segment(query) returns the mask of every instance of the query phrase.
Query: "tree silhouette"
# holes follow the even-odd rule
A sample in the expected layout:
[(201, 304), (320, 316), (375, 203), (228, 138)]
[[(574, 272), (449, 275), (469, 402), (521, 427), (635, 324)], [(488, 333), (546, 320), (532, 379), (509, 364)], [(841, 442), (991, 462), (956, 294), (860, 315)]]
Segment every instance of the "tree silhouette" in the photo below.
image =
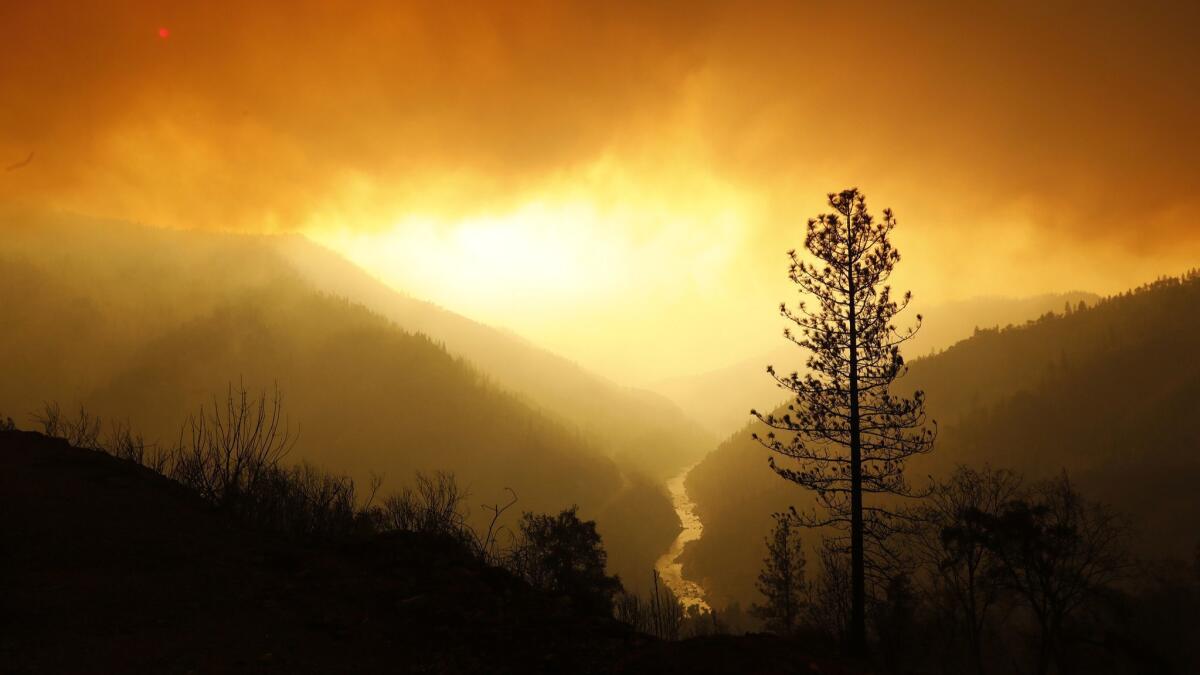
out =
[(1052, 660), (1062, 673), (1068, 670), (1066, 644), (1069, 622), (1088, 602), (1109, 592), (1128, 570), (1130, 559), (1128, 548), (1130, 530), (1127, 522), (1102, 504), (1088, 500), (1078, 492), (1065, 472), (1057, 477), (1038, 484), (1026, 498), (1012, 501), (998, 514), (975, 513), (981, 539), (1001, 563), (996, 572), (1004, 584), (1024, 599), (1038, 626), (1040, 635), (1036, 673), (1049, 673)]
[(797, 468), (782, 467), (771, 456), (770, 467), (782, 477), (813, 491), (824, 513), (802, 514), (802, 523), (810, 527), (834, 527), (844, 532), (840, 539), (851, 554), (852, 591), (848, 647), (853, 654), (865, 653), (866, 539), (873, 541), (875, 551), (887, 557), (884, 540), (897, 529), (896, 515), (881, 502), (864, 505), (864, 495), (914, 495), (903, 474), (905, 459), (931, 450), (935, 433), (926, 427), (923, 393), (917, 392), (911, 400), (891, 396), (891, 384), (907, 370), (899, 346), (913, 336), (920, 324), (899, 332), (892, 319), (909, 304), (911, 293), (896, 303), (887, 282), (900, 256), (888, 239), (897, 222), (889, 208), (878, 222), (868, 213), (864, 196), (855, 188), (827, 196), (833, 212), (808, 220), (805, 248), (817, 262), (806, 262), (795, 250), (789, 251), (789, 278), (817, 302), (814, 309), (802, 301), (794, 310), (781, 303), (780, 313), (798, 327), (798, 333), (785, 329), (784, 336), (809, 352), (806, 374), (777, 375), (772, 365), (766, 371), (795, 397), (779, 415), (750, 412), (774, 431), (755, 439), (774, 453), (798, 462)]
[(751, 613), (765, 622), (767, 629), (782, 635), (789, 635), (795, 630), (804, 602), (806, 560), (801, 539), (790, 514), (774, 514), (775, 525), (771, 536), (766, 539), (767, 555), (763, 561), (763, 568), (759, 576), (757, 586), (766, 601), (764, 605), (751, 607)]
[(283, 396), (277, 386), (269, 400), (265, 391), (254, 399), (242, 384), (236, 387), (230, 382), (223, 402), (214, 395), (211, 408), (202, 408), (199, 414), (188, 418), (180, 432), (180, 440), (173, 472), (175, 479), (196, 490), (204, 499), (218, 506), (235, 510), (250, 507), (262, 481), (266, 481), (295, 444), (294, 433), (283, 411)]
[(976, 673), (984, 674), (983, 640), (990, 618), (1005, 586), (1000, 570), (1002, 561), (989, 547), (989, 523), (1022, 494), (1022, 478), (1013, 472), (988, 466), (978, 469), (960, 466), (949, 478), (937, 484), (928, 500), (918, 511), (925, 526), (914, 531), (913, 543), (916, 555), (933, 573), (930, 580), (933, 596), (943, 600), (951, 620), (963, 628), (967, 638), (970, 659)]
[(599, 615), (612, 615), (614, 596), (623, 589), (619, 579), (606, 574), (607, 556), (594, 521), (583, 521), (578, 516), (578, 508), (573, 506), (556, 515), (525, 513), (520, 523), (521, 542), (514, 553), (514, 567), (535, 587), (569, 597), (578, 609)]

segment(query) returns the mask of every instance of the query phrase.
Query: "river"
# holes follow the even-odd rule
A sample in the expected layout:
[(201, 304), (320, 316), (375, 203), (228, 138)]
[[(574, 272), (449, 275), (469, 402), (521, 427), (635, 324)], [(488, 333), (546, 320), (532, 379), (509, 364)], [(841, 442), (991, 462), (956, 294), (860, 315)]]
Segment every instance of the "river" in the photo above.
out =
[(695, 606), (706, 613), (711, 610), (705, 599), (705, 591), (700, 585), (683, 577), (682, 572), (682, 564), (678, 559), (687, 543), (697, 540), (702, 536), (703, 524), (695, 512), (695, 505), (687, 494), (685, 483), (687, 475), (693, 467), (689, 466), (678, 475), (667, 482), (668, 491), (683, 528), (668, 550), (655, 562), (655, 567), (666, 584), (679, 599), (686, 609)]

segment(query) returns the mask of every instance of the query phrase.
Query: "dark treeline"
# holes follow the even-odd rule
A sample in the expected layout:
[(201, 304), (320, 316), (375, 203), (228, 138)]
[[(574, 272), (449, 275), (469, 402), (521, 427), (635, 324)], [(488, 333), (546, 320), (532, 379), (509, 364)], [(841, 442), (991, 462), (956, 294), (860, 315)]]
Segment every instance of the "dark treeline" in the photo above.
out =
[[(1019, 326), (985, 330), (945, 351), (913, 362), (902, 382), (905, 388), (925, 390), (929, 415), (940, 422), (936, 452), (913, 463), (910, 475), (946, 478), (960, 465), (1005, 467), (1037, 480), (1055, 476), (1065, 467), (1081, 491), (1123, 512), (1137, 525), (1133, 545), (1138, 557), (1149, 560), (1189, 560), (1198, 540), (1195, 532), (1180, 532), (1180, 523), (1194, 523), (1200, 511), (1200, 495), (1191, 486), (1191, 477), (1200, 467), (1200, 439), (1188, 421), (1200, 417), (1200, 363), (1190, 357), (1200, 325), (1200, 278), (1191, 273), (1181, 278), (1165, 279), (1085, 308), (1078, 307)], [(749, 427), (725, 442), (689, 475), (688, 489), (705, 524), (705, 536), (685, 553), (685, 572), (693, 578), (704, 578), (719, 602), (750, 600), (758, 595), (752, 581), (761, 561), (770, 520), (765, 514), (807, 504), (805, 496), (783, 484), (765, 468), (765, 453), (751, 440)], [(738, 475), (738, 489), (730, 489), (726, 476)]]
[[(1089, 308), (1081, 303), (1006, 330), (988, 330), (909, 367), (899, 350), (914, 334), (895, 319), (911, 299), (892, 292), (887, 280), (900, 257), (887, 240), (896, 220), (889, 211), (875, 221), (859, 191), (850, 190), (828, 196), (832, 212), (809, 220), (805, 246), (811, 259), (790, 252), (789, 278), (801, 287), (801, 303), (779, 310), (795, 326), (784, 335), (799, 347), (793, 372), (766, 367), (790, 402), (766, 413), (751, 412), (759, 423), (723, 444), (690, 474), (687, 485), (705, 525), (705, 536), (685, 552), (685, 575), (704, 580), (716, 604), (762, 595), (767, 601), (752, 612), (774, 631), (801, 634), (894, 672), (1191, 672), (1197, 665), (1186, 645), (1200, 628), (1200, 612), (1161, 599), (1196, 597), (1200, 550), (1194, 529), (1200, 505), (1189, 479), (1200, 466), (1195, 431), (1185, 422), (1200, 415), (1200, 365), (1188, 357), (1200, 328), (1200, 274), (1162, 280)], [(763, 537), (770, 512), (777, 513), (774, 533)], [(755, 589), (753, 570), (767, 553)]]
[[(929, 497), (911, 510), (911, 525), (893, 537), (888, 573), (869, 578), (867, 620), (871, 659), (887, 672), (999, 673), (1191, 673), (1200, 665), (1190, 646), (1200, 633), (1200, 546), (1191, 560), (1152, 562), (1137, 559), (1133, 546), (1133, 522), (1081, 492), (1066, 473), (1033, 483), (1008, 470), (961, 468), (935, 485)], [(850, 599), (847, 557), (819, 533), (805, 533), (781, 515), (767, 541), (767, 554), (757, 581), (762, 598), (753, 612), (765, 629), (797, 639), (811, 651), (841, 652), (846, 644)], [(819, 543), (813, 555), (803, 543), (806, 537)]]

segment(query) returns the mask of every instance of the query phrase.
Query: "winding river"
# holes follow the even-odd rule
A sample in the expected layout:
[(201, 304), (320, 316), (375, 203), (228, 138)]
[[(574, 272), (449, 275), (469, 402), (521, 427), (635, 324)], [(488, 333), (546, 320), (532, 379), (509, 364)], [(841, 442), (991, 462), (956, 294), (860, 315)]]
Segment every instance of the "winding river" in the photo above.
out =
[(704, 527), (695, 512), (695, 505), (688, 496), (685, 485), (686, 477), (693, 467), (689, 466), (678, 475), (668, 481), (667, 488), (683, 528), (668, 550), (655, 562), (655, 567), (666, 584), (679, 599), (686, 609), (694, 606), (705, 613), (711, 609), (705, 599), (705, 591), (700, 585), (683, 577), (682, 572), (682, 564), (678, 559), (686, 544), (700, 538)]

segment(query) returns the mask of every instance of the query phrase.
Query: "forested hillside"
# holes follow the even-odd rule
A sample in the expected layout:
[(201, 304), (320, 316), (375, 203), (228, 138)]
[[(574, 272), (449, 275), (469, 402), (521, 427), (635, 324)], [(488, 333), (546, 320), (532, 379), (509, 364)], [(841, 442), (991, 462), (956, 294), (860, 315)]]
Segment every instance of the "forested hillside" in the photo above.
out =
[[(944, 351), (912, 362), (909, 374), (899, 381), (899, 392), (926, 391), (930, 415), (938, 421), (939, 436), (933, 453), (910, 463), (909, 473), (918, 484), (925, 475), (943, 476), (957, 464), (990, 465), (1017, 470), (1032, 478), (1043, 478), (1065, 468), (1083, 491), (1129, 515), (1140, 532), (1140, 553), (1150, 558), (1192, 556), (1200, 533), (1179, 537), (1176, 524), (1200, 518), (1200, 495), (1189, 483), (1200, 466), (1200, 370), (1200, 275), (1193, 273), (1179, 279), (1164, 279), (1093, 305), (1045, 315), (1024, 325), (984, 330)], [(763, 555), (763, 538), (770, 528), (772, 511), (811, 504), (811, 497), (769, 471), (765, 451), (750, 438), (750, 425), (715, 449), (689, 476), (688, 489), (705, 524), (704, 537), (686, 552), (685, 574), (703, 581), (719, 600), (755, 599), (754, 579)], [(930, 314), (925, 321), (934, 325), (940, 318)]]
[[(750, 419), (750, 408), (765, 408), (781, 401), (787, 396), (764, 372), (766, 365), (771, 364), (785, 372), (801, 365), (804, 357), (792, 344), (780, 338), (778, 347), (768, 352), (714, 371), (666, 380), (655, 385), (654, 389), (678, 404), (688, 414), (701, 421), (711, 432), (724, 437), (745, 425)], [(978, 297), (919, 309), (937, 319), (925, 325), (906, 346), (905, 352), (910, 358), (939, 352), (968, 337), (981, 328), (993, 328), (1022, 323), (1050, 312), (1062, 312), (1065, 306), (1076, 307), (1081, 302), (1092, 304), (1100, 298), (1092, 293), (1076, 292), (1044, 294), (1026, 298)]]
[(527, 398), (531, 403), (592, 439), (617, 458), (659, 478), (668, 478), (699, 459), (717, 439), (666, 397), (644, 390), (622, 387), (561, 356), (545, 350), (512, 333), (477, 322), (433, 304), (397, 292), (334, 253), (299, 236), (281, 236), (271, 242), (302, 276), (324, 291), (354, 299), (410, 331), (425, 333), (444, 345), (449, 352), (465, 358), (503, 386)]
[(355, 302), (321, 293), (274, 251), (274, 239), (159, 231), (116, 223), (80, 224), (65, 218), (26, 217), (7, 227), (8, 238), (0, 245), (0, 298), (5, 328), (0, 337), (5, 377), (0, 382), (0, 409), (28, 428), (44, 402), (57, 400), (70, 413), (79, 405), (108, 422), (125, 421), (152, 441), (175, 443), (183, 420), (232, 384), (255, 392), (279, 389), (298, 442), (289, 459), (313, 461), (330, 471), (350, 474), (365, 485), (371, 472), (385, 475), (386, 486), (407, 482), (414, 470), (450, 470), (469, 488), (477, 517), (484, 516), (480, 504), (507, 500), (506, 487), (515, 489), (521, 510), (554, 511), (578, 502), (587, 517), (598, 519), (615, 571), (632, 581), (643, 579), (679, 525), (661, 486), (615, 454), (605, 440), (533, 405), (426, 335), (407, 331)]

